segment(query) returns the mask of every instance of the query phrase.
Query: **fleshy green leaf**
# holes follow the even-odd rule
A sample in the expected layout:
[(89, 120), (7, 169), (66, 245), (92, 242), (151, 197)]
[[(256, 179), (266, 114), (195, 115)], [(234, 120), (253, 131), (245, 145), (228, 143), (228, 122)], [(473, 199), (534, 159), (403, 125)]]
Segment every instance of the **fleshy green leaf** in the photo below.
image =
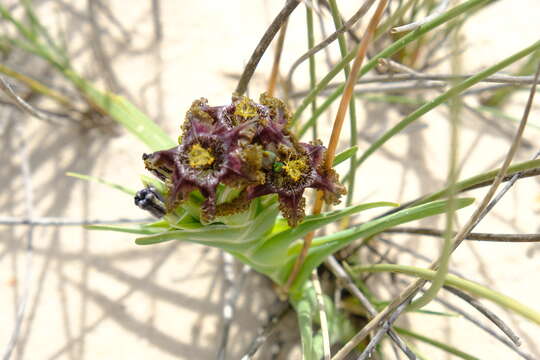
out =
[(321, 227), (346, 217), (362, 211), (378, 207), (389, 206), (398, 206), (398, 204), (389, 202), (373, 202), (349, 207), (344, 209), (316, 215), (307, 216), (302, 223), (293, 228), (288, 227), (288, 229), (272, 236), (263, 242), (256, 248), (251, 257), (254, 262), (261, 264), (273, 264), (285, 261), (288, 249), (292, 242)]
[(226, 250), (235, 252), (248, 249), (254, 241), (258, 241), (265, 233), (269, 232), (275, 221), (278, 212), (277, 205), (274, 203), (268, 207), (254, 219), (243, 225), (235, 226), (229, 226), (221, 224), (213, 224), (196, 229), (169, 231), (155, 235), (136, 239), (136, 244), (142, 245), (146, 245), (174, 240), (181, 240), (220, 248)]

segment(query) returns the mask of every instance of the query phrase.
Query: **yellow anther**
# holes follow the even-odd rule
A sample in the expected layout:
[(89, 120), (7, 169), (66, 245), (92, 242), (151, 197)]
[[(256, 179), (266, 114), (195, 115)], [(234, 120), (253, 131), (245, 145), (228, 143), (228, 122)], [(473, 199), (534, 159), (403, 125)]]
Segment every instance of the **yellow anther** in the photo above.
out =
[(189, 164), (192, 168), (209, 166), (216, 160), (207, 149), (203, 148), (200, 144), (196, 144), (192, 146), (190, 151), (188, 155), (189, 159)]
[(257, 115), (257, 110), (255, 106), (251, 104), (251, 100), (247, 97), (243, 96), (241, 101), (237, 104), (236, 103), (236, 108), (234, 114), (234, 115), (243, 117), (244, 118), (249, 118), (253, 117)]
[(283, 168), (287, 174), (293, 181), (299, 181), (303, 174), (305, 174), (308, 169), (308, 165), (306, 164), (305, 160), (301, 159), (296, 160), (285, 161), (283, 167)]

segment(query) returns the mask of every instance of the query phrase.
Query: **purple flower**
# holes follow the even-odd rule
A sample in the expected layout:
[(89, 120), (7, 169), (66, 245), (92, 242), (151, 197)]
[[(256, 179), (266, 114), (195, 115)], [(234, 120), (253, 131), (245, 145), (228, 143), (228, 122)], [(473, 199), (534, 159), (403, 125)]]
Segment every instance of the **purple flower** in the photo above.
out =
[(190, 192), (198, 190), (206, 199), (201, 208), (201, 215), (206, 220), (212, 220), (216, 214), (216, 192), (219, 184), (229, 185), (235, 187), (260, 182), (263, 174), (258, 173), (258, 159), (256, 154), (261, 152), (249, 144), (241, 144), (242, 131), (250, 125), (249, 122), (233, 127), (223, 121), (223, 107), (208, 107), (203, 99), (195, 102), (186, 117), (186, 121), (183, 126), (184, 132), (181, 138), (181, 144), (170, 149), (142, 155), (146, 168), (166, 183), (169, 189), (166, 199), (166, 205), (167, 211), (171, 211), (188, 198)]
[[(191, 192), (197, 190), (206, 198), (200, 210), (203, 220), (211, 220), (216, 216), (226, 215), (245, 210), (253, 198), (269, 194), (278, 194), (281, 212), (291, 226), (295, 226), (305, 217), (305, 200), (303, 196), (305, 188), (323, 189), (325, 202), (336, 203), (345, 191), (334, 171), (325, 169), (324, 165), (325, 149), (320, 143), (309, 144), (298, 142), (288, 128), (291, 115), (286, 105), (281, 101), (263, 94), (259, 104), (246, 97), (234, 97), (231, 105), (210, 107), (204, 98), (195, 101), (188, 112), (182, 128), (183, 133), (179, 140), (180, 145), (170, 149), (142, 155), (146, 168), (167, 184), (168, 193), (164, 195), (167, 212), (171, 212), (188, 197)], [(226, 203), (216, 204), (218, 184), (240, 189), (239, 196)]]
[(325, 148), (319, 143), (310, 144), (302, 143), (296, 143), (294, 147), (289, 147), (279, 144), (272, 169), (266, 172), (266, 181), (262, 184), (251, 187), (247, 198), (253, 198), (268, 194), (277, 193), (282, 214), (287, 220), (291, 227), (295, 226), (305, 217), (305, 199), (302, 195), (307, 187), (324, 191), (324, 200), (328, 203), (334, 204), (339, 203), (340, 196), (346, 193), (345, 189), (338, 181), (337, 175), (333, 169), (327, 170), (324, 167)]

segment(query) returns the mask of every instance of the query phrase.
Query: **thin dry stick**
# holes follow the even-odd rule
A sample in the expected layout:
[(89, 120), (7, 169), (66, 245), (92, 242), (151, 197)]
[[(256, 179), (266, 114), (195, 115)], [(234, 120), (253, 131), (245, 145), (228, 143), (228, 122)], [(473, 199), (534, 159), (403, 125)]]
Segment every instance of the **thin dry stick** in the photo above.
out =
[(346, 31), (352, 27), (357, 21), (365, 15), (375, 1), (376, 0), (366, 0), (362, 6), (341, 28), (337, 30), (321, 42), (308, 51), (295, 61), (288, 72), (287, 79), (288, 88), (291, 88), (292, 76), (297, 67), (303, 62), (324, 48), (337, 39), (340, 34)]
[[(2, 357), (3, 360), (9, 360), (17, 342), (30, 292), (33, 266), (33, 226), (29, 226), (27, 230), (26, 259), (26, 267), (23, 285), (23, 292), (17, 302), (17, 308), (15, 322), (9, 341)], [(20, 128), (22, 124), (16, 124), (21, 141), (21, 171), (23, 178), (25, 197), (26, 216), (31, 220), (33, 216), (33, 188), (28, 149), (23, 132)]]
[(245, 67), (235, 91), (236, 95), (242, 95), (246, 92), (248, 84), (260, 60), (278, 31), (282, 26), (292, 12), (299, 4), (299, 0), (288, 0), (285, 6), (276, 17), (270, 25), (254, 50), (249, 61)]
[(481, 322), (470, 315), (458, 307), (440, 298), (436, 298), (435, 300), (450, 310), (457, 313), (463, 317), (501, 342), (507, 346), (518, 354), (522, 357), (527, 360), (536, 360), (533, 356), (524, 352), (520, 349), (513, 343), (503, 336), (494, 331), (491, 326), (485, 325)]
[(0, 216), (0, 225), (8, 225), (15, 226), (13, 225), (36, 226), (75, 226), (98, 225), (120, 224), (135, 223), (146, 223), (155, 221), (155, 218), (133, 219), (121, 218), (110, 220), (93, 219), (89, 220), (84, 220), (76, 219), (76, 220), (64, 218), (44, 217), (23, 218)]
[[(482, 202), (475, 211), (466, 224), (454, 238), (452, 252), (462, 243), (464, 239), (470, 232), (486, 214), (485, 210), (498, 187), (502, 181), (519, 145), (524, 129), (526, 125), (536, 90), (536, 86), (540, 72), (540, 62), (535, 75), (535, 80), (533, 85), (520, 123), (510, 148), (502, 165), (493, 183), (484, 198)], [(376, 316), (337, 353), (332, 360), (342, 360), (382, 321), (395, 311), (396, 308), (413, 297), (426, 282), (424, 279), (419, 279), (410, 285), (383, 310)], [(433, 262), (429, 269), (436, 269), (439, 262)]]
[[(16, 94), (12, 87), (7, 80), (5, 80), (3, 76), (0, 76), (0, 89), (2, 89), (21, 111), (30, 115), (38, 119), (46, 122), (53, 125), (61, 125), (62, 122), (48, 114), (45, 113), (33, 107), (20, 97)], [(65, 120), (65, 118), (62, 119)]]
[[(373, 93), (385, 93), (400, 92), (420, 90), (439, 89), (443, 89), (448, 85), (440, 82), (428, 82), (421, 80), (419, 80), (412, 84), (403, 83), (393, 84), (384, 83), (386, 85), (373, 86), (365, 88), (355, 89), (354, 92), (357, 96), (358, 95)], [(291, 94), (290, 97), (293, 99), (301, 98), (305, 96), (309, 93), (309, 90), (303, 90)], [(323, 97), (327, 96), (332, 93), (332, 88), (327, 89), (323, 90), (317, 95)]]
[(283, 46), (287, 29), (288, 21), (285, 21), (282, 26), (280, 32), (276, 45), (274, 60), (273, 64), (267, 92), (269, 96), (273, 96), (275, 92), (276, 85), (279, 74), (279, 66), (282, 53), (283, 49)]
[[(367, 51), (367, 48), (371, 41), (375, 32), (376, 28), (382, 17), (388, 0), (380, 0), (379, 4), (374, 14), (358, 47), (358, 51), (349, 76), (346, 83), (333, 127), (326, 155), (325, 167), (329, 170), (331, 169), (345, 117), (353, 92), (354, 86), (361, 66)], [(297, 259), (290, 274), (284, 289), (286, 293), (296, 278), (301, 267), (304, 261), (314, 236), (314, 232), (310, 232), (304, 239), (303, 247), (300, 254)], [(312, 213), (319, 214), (322, 208), (323, 196), (323, 192), (318, 190)]]
[(240, 276), (237, 280), (234, 271), (235, 260), (233, 256), (226, 252), (222, 251), (223, 261), (223, 268), (225, 292), (222, 313), (223, 322), (221, 334), (222, 334), (221, 340), (218, 349), (217, 360), (223, 360), (226, 358), (226, 354), (230, 330), (234, 318), (236, 303), (239, 294), (244, 284), (250, 270), (250, 266), (244, 265), (241, 272)]
[[(464, 239), (468, 240), (498, 242), (540, 242), (540, 234), (505, 234), (483, 233), (471, 233)], [(382, 231), (385, 233), (402, 233), (420, 235), (438, 237), (443, 237), (443, 231), (437, 229), (425, 228), (398, 227)]]
[[(418, 202), (423, 200), (426, 196), (425, 195), (411, 201), (407, 202), (400, 206), (395, 208), (375, 217), (375, 219), (381, 218), (388, 215), (399, 211), (409, 207), (414, 204), (418, 203)], [(480, 188), (492, 185), (495, 179), (491, 179), (462, 189), (458, 192), (461, 193)], [(540, 175), (540, 168), (534, 168), (528, 170), (522, 171), (520, 178), (524, 178), (529, 177)], [(506, 175), (502, 181), (505, 182), (510, 181), (515, 174), (510, 175)]]
[[(468, 303), (476, 309), (489, 320), (497, 326), (503, 333), (507, 335), (510, 340), (517, 346), (520, 346), (521, 343), (519, 337), (512, 331), (510, 327), (505, 324), (503, 320), (499, 318), (496, 314), (491, 311), (481, 303), (472, 297), (458, 289), (448, 286), (443, 286), (443, 288)], [(421, 289), (421, 292), (425, 293), (428, 290)], [(384, 260), (391, 264), (395, 262)], [(461, 275), (457, 275), (463, 278), (466, 278)], [(376, 254), (378, 255), (383, 259), (382, 255)], [(428, 263), (432, 260), (427, 259)]]
[[(330, 256), (325, 262), (325, 264), (339, 281), (351, 294), (357, 298), (367, 311), (369, 317), (374, 317), (377, 313), (376, 309), (355, 284), (345, 270), (339, 263), (334, 256)], [(391, 339), (406, 355), (410, 359), (416, 359), (415, 355), (407, 346), (395, 331), (390, 328), (387, 333)]]
[(327, 316), (325, 311), (324, 300), (321, 285), (317, 274), (317, 270), (315, 268), (312, 273), (312, 278), (311, 278), (315, 292), (320, 322), (321, 331), (323, 342), (323, 360), (331, 360), (330, 340)]
[[(481, 322), (468, 313), (456, 306), (445, 300), (440, 297), (436, 297), (434, 301), (438, 302), (448, 309), (460, 315), (464, 318), (469, 321), (473, 324), (486, 332), (501, 342), (514, 351), (522, 357), (527, 360), (538, 360), (531, 355), (524, 352), (520, 349), (513, 343), (505, 337), (501, 335), (494, 331), (490, 325), (486, 325)], [(406, 285), (409, 285), (409, 282), (404, 279), (398, 279), (399, 282)], [(466, 302), (468, 301), (464, 298), (461, 299)], [(454, 295), (459, 297), (459, 295), (455, 294)], [(423, 292), (423, 289), (419, 290)]]
[(407, 301), (398, 307), (395, 311), (380, 327), (374, 336), (373, 336), (368, 344), (358, 358), (358, 360), (365, 360), (371, 357), (375, 347), (379, 344), (383, 337), (397, 319), (401, 313), (405, 310), (407, 306)]
[(414, 30), (426, 23), (432, 20), (444, 12), (449, 4), (449, 0), (442, 0), (438, 7), (428, 16), (418, 21), (408, 24), (397, 27), (392, 28), (391, 31), (392, 34), (395, 34)]
[(240, 360), (251, 360), (256, 353), (259, 349), (273, 332), (282, 319), (291, 311), (291, 307), (286, 303), (281, 303), (284, 304), (280, 310), (275, 314), (270, 316), (269, 320), (266, 324), (262, 326), (257, 335), (249, 346), (245, 353)]
[[(519, 173), (514, 174), (510, 180), (505, 184), (505, 186), (495, 197), (488, 205), (486, 209), (486, 211), (490, 211), (502, 197), (515, 183), (520, 177), (522, 174), (522, 172), (517, 172)], [(537, 153), (536, 153), (532, 160), (535, 160), (539, 155), (540, 157), (540, 152), (539, 152)]]
[(450, 292), (467, 302), (481, 313), (492, 322), (506, 335), (507, 335), (516, 346), (520, 346), (521, 342), (520, 338), (513, 332), (511, 328), (502, 321), (497, 315), (487, 308), (477, 300), (475, 298), (460, 290), (449, 286), (444, 286), (445, 289)]
[[(436, 84), (440, 87), (446, 86), (446, 82), (456, 80), (463, 80), (468, 78), (473, 75), (462, 74), (458, 75), (449, 75), (445, 74), (437, 75), (417, 73), (418, 74), (393, 74), (385, 76), (377, 76), (362, 78), (357, 81), (357, 84), (386, 83), (396, 83), (416, 81), (421, 82), (433, 81), (436, 83), (426, 83), (432, 85)], [(533, 76), (517, 76), (495, 75), (484, 79), (478, 82), (496, 83), (497, 85), (464, 91), (460, 96), (472, 95), (479, 92), (491, 90), (509, 86), (516, 86), (531, 85), (534, 79)], [(324, 95), (342, 85), (342, 83), (330, 83), (320, 95)], [(298, 90), (290, 95), (294, 98), (305, 96), (309, 93), (309, 90)], [(355, 92), (361, 91), (363, 89), (356, 89)], [(369, 92), (374, 91), (373, 89), (368, 89)]]

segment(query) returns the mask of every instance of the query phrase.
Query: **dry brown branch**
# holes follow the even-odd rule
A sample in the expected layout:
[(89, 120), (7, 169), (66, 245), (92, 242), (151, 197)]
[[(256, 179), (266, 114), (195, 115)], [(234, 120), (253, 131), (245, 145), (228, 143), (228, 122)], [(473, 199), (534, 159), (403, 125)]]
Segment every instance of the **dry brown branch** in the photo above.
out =
[(288, 0), (286, 4), (267, 29), (265, 33), (254, 50), (241, 76), (235, 91), (236, 95), (242, 95), (246, 92), (248, 84), (255, 71), (258, 64), (263, 55), (266, 51), (272, 40), (292, 12), (299, 4), (299, 0)]

